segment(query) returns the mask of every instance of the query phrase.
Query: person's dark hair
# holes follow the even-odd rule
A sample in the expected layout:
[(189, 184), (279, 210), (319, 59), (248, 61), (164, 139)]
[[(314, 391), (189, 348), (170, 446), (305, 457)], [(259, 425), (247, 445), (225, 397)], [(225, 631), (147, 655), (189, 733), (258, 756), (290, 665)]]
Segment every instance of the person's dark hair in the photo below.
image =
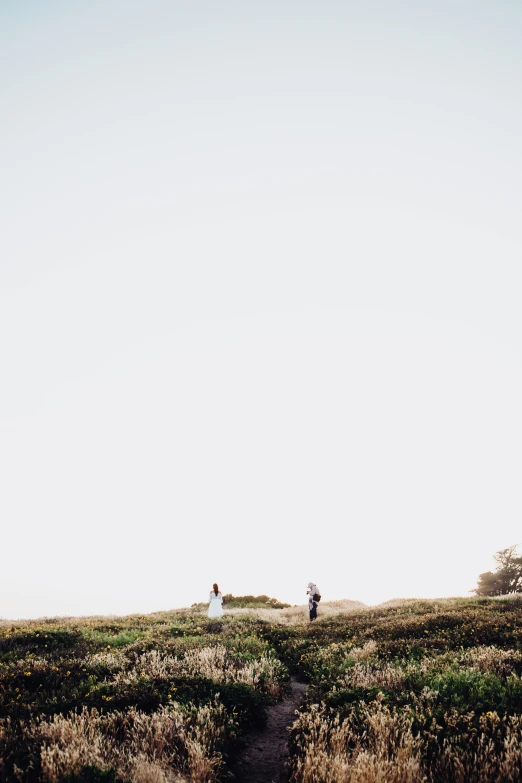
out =
[(213, 589), (215, 593), (216, 597), (218, 595), (219, 591), (218, 584), (216, 583), (213, 584)]

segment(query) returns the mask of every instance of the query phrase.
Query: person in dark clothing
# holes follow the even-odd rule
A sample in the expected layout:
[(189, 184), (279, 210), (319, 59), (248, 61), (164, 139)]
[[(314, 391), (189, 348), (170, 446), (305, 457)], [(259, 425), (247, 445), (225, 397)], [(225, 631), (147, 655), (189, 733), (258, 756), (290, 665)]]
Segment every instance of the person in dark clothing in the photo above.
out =
[(317, 617), (317, 613), (318, 603), (320, 599), (320, 592), (316, 585), (313, 582), (309, 582), (307, 591), (309, 603), (309, 613), (310, 621), (314, 621)]

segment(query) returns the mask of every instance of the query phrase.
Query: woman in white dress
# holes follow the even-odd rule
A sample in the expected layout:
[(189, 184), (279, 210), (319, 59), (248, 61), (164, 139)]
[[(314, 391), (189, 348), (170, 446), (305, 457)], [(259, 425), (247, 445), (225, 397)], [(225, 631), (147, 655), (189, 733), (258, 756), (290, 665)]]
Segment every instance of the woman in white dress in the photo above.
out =
[(209, 598), (209, 602), (208, 617), (210, 618), (223, 617), (223, 610), (222, 606), (223, 600), (221, 592), (219, 590), (218, 586), (215, 582), (213, 585), (213, 589), (210, 593)]

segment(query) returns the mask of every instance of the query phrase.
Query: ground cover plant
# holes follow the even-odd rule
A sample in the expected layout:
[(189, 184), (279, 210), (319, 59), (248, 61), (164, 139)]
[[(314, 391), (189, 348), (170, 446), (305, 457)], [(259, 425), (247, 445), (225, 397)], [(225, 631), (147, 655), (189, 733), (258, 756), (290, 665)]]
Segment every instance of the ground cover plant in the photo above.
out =
[(291, 743), (293, 779), (302, 783), (368, 781), (446, 783), (507, 783), (522, 780), (522, 605), (517, 599), (508, 601), (457, 599), (443, 602), (412, 601), (357, 613), (346, 619), (333, 618), (311, 625), (300, 637), (289, 635), (279, 644), (279, 654), (292, 670), (301, 672), (310, 682), (307, 700), (292, 729)]
[(28, 783), (161, 783), (223, 780), (251, 730), (263, 721), (264, 711), (284, 695), (291, 674), (308, 682), (307, 696), (290, 731), (291, 775), (295, 783), (433, 782), (505, 783), (522, 780), (522, 604), (517, 599), (476, 598), (433, 601), (402, 601), (370, 609), (354, 602), (324, 602), (319, 620), (308, 624), (306, 607), (230, 607), (221, 621), (210, 622), (201, 608), (122, 618), (59, 619), (0, 623), (0, 781)]
[(246, 733), (262, 719), (265, 707), (281, 697), (288, 680), (287, 671), (269, 644), (248, 621), (223, 622), (212, 625), (202, 613), (185, 611), (117, 619), (53, 620), (7, 624), (0, 627), (0, 780), (5, 781), (130, 781), (134, 783), (162, 783), (166, 781), (213, 781), (238, 749)]

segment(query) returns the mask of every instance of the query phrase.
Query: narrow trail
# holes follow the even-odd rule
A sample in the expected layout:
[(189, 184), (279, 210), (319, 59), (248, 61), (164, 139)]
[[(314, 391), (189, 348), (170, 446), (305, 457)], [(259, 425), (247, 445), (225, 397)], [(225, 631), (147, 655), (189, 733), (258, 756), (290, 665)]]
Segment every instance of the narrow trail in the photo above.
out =
[(293, 722), (295, 718), (295, 711), (302, 701), (307, 685), (291, 678), (291, 691), (283, 700), (269, 709), (267, 722), (264, 728), (250, 735), (250, 743), (237, 762), (234, 769), (234, 778), (237, 783), (286, 783), (288, 779), (287, 763), (288, 759), (288, 734), (287, 729)]

